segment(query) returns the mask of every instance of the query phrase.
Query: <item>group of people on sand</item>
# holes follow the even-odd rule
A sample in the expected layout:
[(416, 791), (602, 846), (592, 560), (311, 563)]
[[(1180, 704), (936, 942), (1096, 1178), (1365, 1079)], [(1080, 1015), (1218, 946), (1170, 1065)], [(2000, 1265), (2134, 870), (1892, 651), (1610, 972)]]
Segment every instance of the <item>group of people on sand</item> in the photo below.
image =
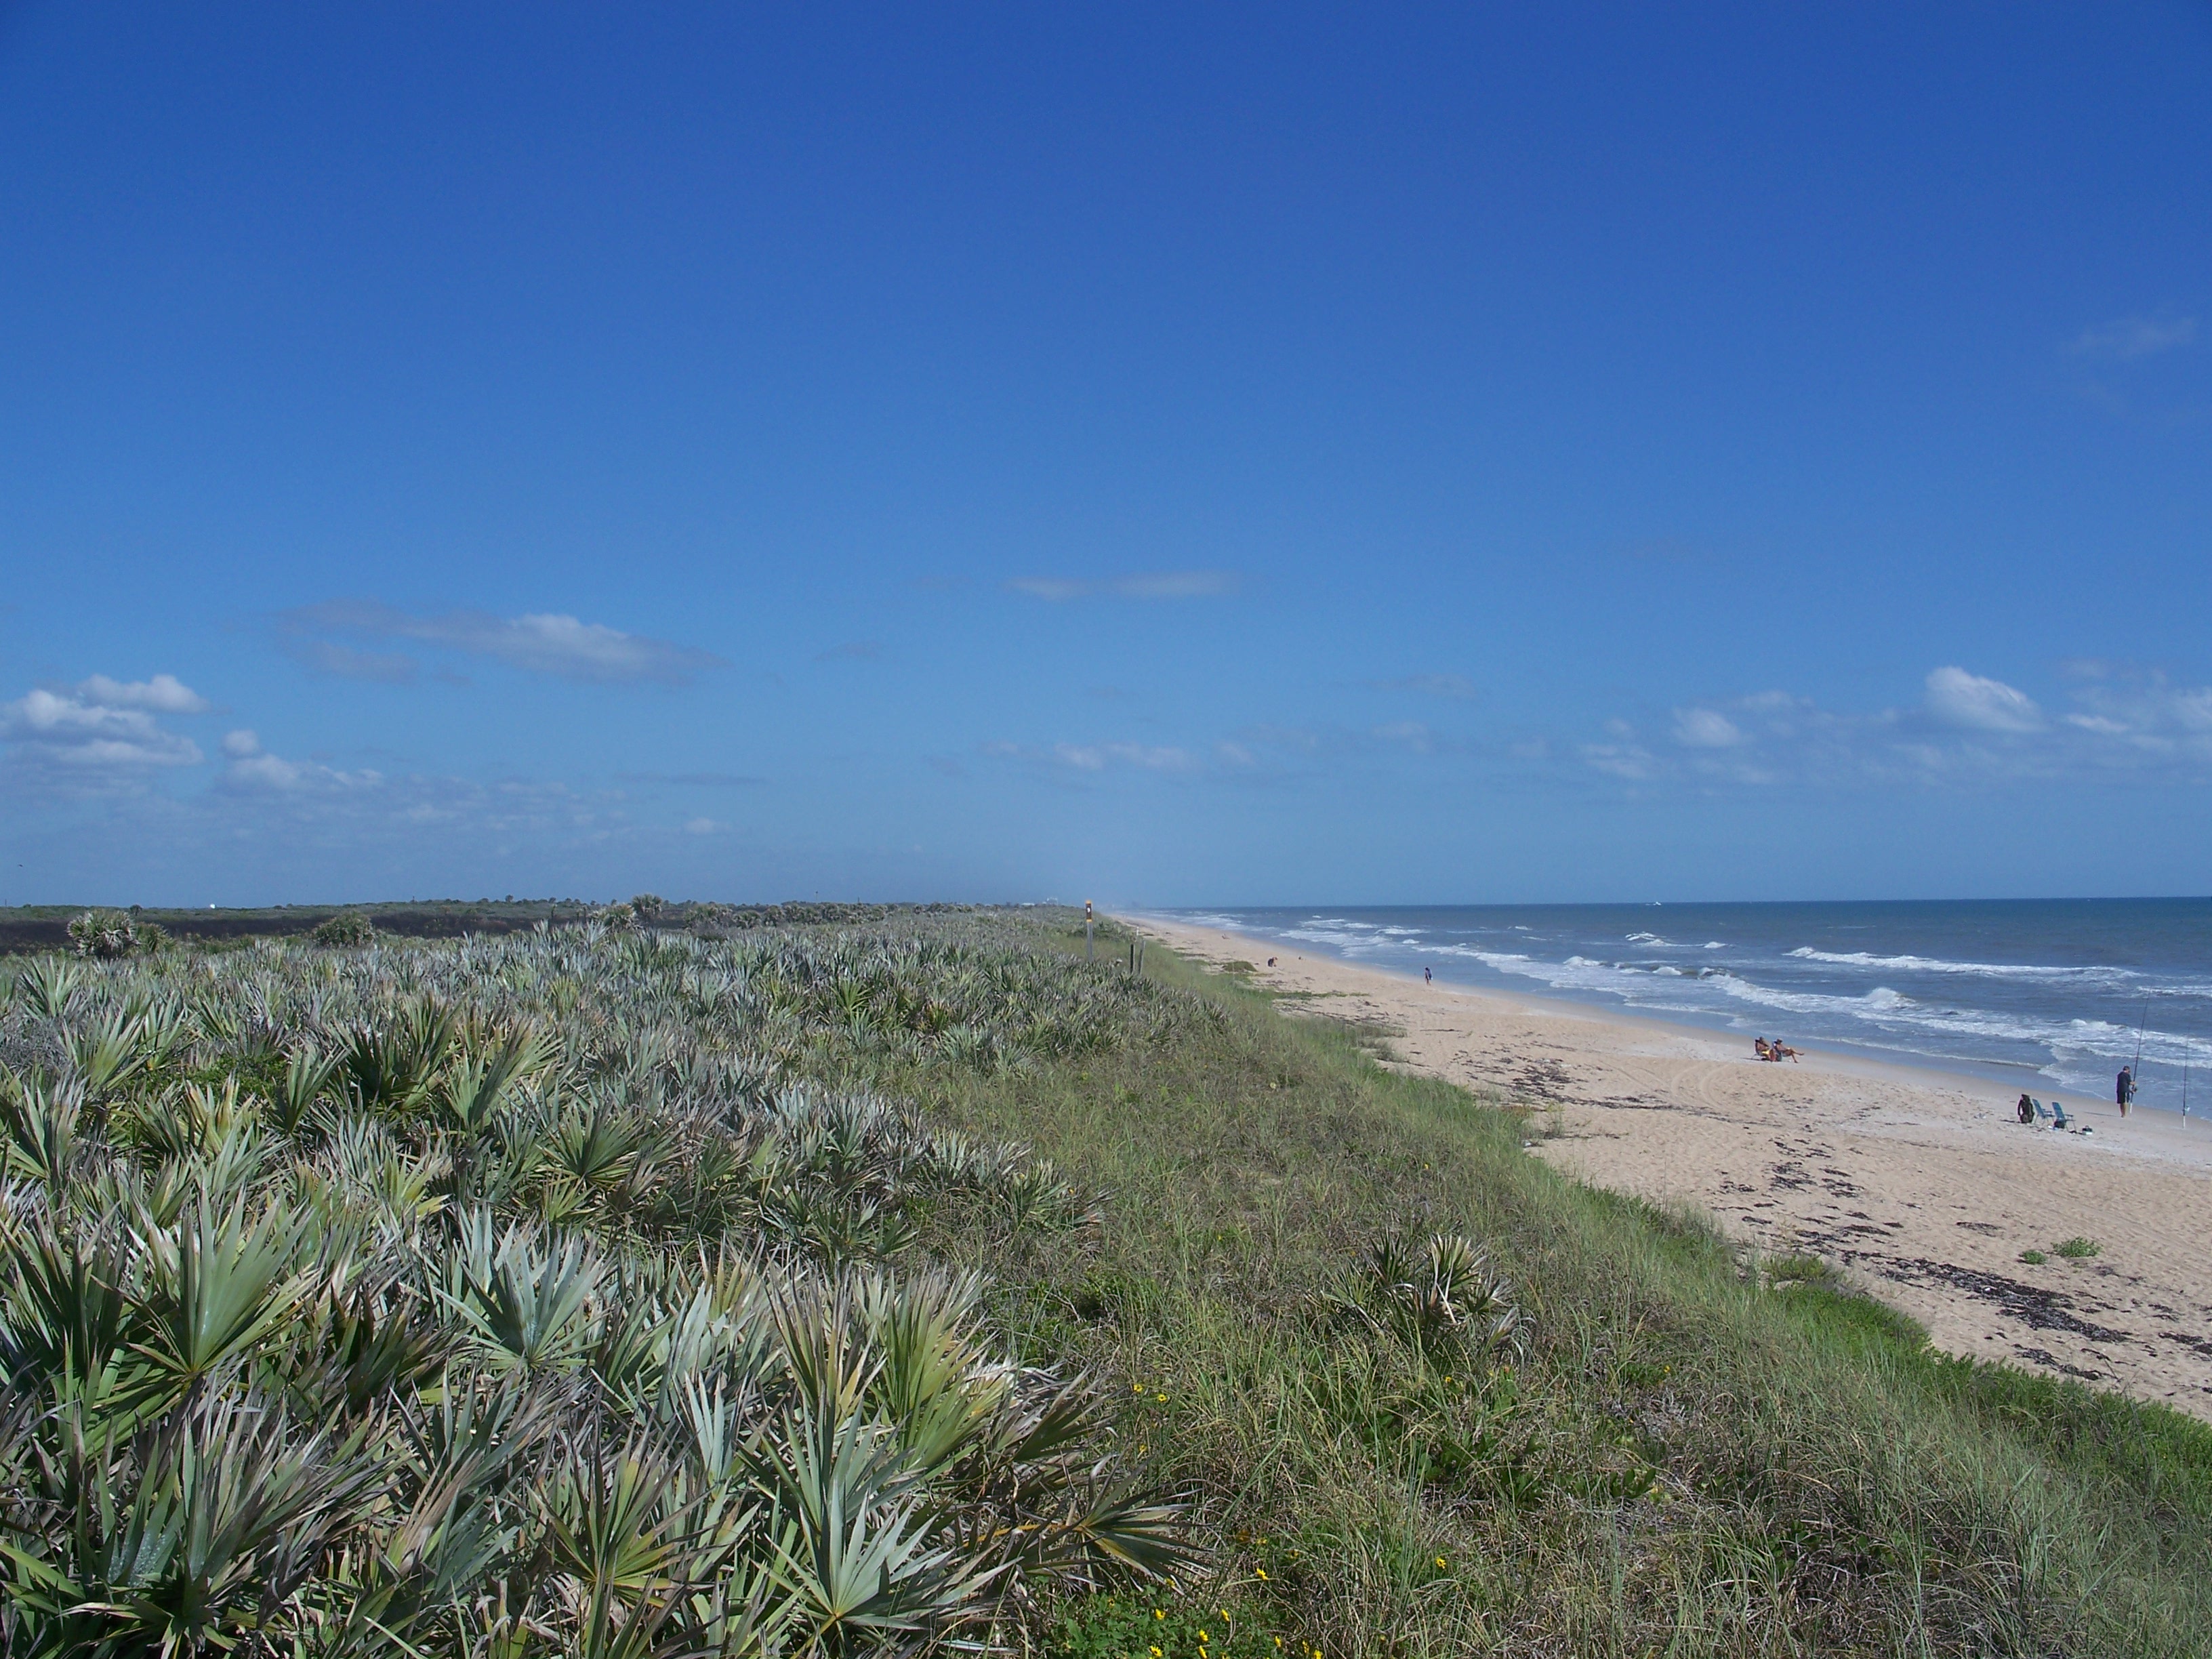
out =
[(1759, 1036), (1753, 1042), (1757, 1057), (1761, 1060), (1779, 1062), (1786, 1059), (1794, 1061), (1800, 1058), (1800, 1051), (1791, 1047)]

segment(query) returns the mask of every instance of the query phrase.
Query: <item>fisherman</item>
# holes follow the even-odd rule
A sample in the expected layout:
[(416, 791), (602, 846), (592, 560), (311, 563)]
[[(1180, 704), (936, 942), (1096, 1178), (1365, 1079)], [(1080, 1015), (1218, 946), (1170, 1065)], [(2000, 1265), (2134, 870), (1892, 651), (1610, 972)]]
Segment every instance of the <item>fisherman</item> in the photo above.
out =
[(2136, 1081), (2131, 1066), (2124, 1066), (2118, 1073), (2116, 1081), (2116, 1100), (2120, 1115), (2124, 1118), (2127, 1115), (2129, 1108), (2136, 1095)]

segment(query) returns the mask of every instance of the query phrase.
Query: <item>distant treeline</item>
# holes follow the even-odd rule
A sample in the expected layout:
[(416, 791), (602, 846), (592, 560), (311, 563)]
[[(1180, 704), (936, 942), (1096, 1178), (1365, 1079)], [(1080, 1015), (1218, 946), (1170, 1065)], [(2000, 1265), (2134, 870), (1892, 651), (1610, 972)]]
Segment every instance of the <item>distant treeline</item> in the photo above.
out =
[[(173, 938), (207, 943), (307, 934), (339, 914), (365, 915), (378, 933), (422, 939), (526, 931), (544, 922), (566, 927), (606, 916), (620, 924), (722, 933), (780, 927), (864, 925), (899, 915), (933, 915), (975, 908), (937, 903), (916, 905), (809, 902), (735, 906), (705, 901), (650, 901), (609, 907), (577, 900), (416, 901), (346, 906), (301, 905), (230, 909), (191, 909), (133, 906), (127, 912), (135, 922), (155, 924)], [(91, 907), (71, 905), (0, 908), (0, 954), (70, 949), (69, 923)]]

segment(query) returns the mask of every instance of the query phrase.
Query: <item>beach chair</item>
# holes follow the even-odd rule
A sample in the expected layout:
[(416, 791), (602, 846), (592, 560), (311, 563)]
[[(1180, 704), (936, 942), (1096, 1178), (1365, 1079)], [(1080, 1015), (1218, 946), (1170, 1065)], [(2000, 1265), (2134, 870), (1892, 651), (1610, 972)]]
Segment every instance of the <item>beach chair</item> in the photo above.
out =
[(2031, 1097), (2031, 1102), (2039, 1127), (2047, 1125), (2051, 1119), (2051, 1112), (2040, 1100)]
[(2051, 1106), (2054, 1127), (2063, 1131), (2071, 1129), (2074, 1126), (2065, 1113), (2063, 1103), (2054, 1099)]

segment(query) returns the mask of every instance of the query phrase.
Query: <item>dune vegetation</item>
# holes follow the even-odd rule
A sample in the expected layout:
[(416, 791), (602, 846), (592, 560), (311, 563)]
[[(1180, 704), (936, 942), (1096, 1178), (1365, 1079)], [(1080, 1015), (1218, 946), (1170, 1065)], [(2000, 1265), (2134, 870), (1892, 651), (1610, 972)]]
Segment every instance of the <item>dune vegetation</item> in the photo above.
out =
[(1696, 1223), (1573, 1185), (1526, 1153), (1524, 1114), (1376, 1064), (1362, 1032), (1281, 1015), (1264, 994), (1153, 950), (1133, 974), (1111, 925), (1094, 963), (1065, 912), (874, 912), (863, 923), (662, 930), (636, 906), (599, 924), (425, 944), (380, 935), (16, 959), (1, 1006), (0, 1642), (12, 1654), (848, 1654), (998, 1650), (1140, 1659), (1369, 1654), (2191, 1654), (2212, 1651), (2212, 1431), (2171, 1412), (1929, 1352), (1916, 1329), (1811, 1261), (1754, 1261)]

